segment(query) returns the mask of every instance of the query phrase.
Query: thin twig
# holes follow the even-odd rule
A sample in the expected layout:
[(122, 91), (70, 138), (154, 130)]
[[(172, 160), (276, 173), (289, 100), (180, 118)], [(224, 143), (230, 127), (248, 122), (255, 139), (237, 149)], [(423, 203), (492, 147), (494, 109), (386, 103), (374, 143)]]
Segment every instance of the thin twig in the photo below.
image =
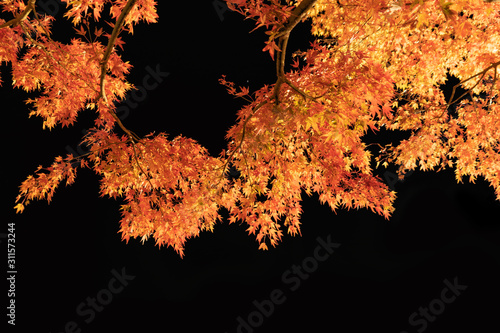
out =
[[(466, 95), (471, 93), (474, 88), (479, 84), (489, 70), (494, 69), (495, 74), (495, 78), (493, 84), (494, 84), (496, 80), (496, 76), (497, 68), (500, 64), (500, 60), (499, 62), (492, 63), (492, 64), (480, 72), (466, 79), (461, 81), (457, 84), (453, 86), (452, 93), (447, 103), (444, 107), (444, 111), (440, 115), (439, 117), (435, 117), (434, 119), (442, 117), (449, 107), (453, 104), (457, 103), (460, 99)], [(481, 76), (477, 82), (470, 88), (457, 98), (455, 98), (456, 89), (477, 76)]]

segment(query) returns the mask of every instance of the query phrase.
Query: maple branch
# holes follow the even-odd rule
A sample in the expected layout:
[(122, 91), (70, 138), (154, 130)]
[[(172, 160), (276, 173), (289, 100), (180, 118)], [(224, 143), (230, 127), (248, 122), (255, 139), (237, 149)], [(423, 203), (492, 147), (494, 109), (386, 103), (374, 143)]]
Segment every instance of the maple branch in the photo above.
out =
[(277, 52), (276, 67), (276, 74), (278, 78), (282, 77), (284, 74), (285, 59), (286, 51), (287, 46), (290, 34), (288, 33), (284, 36), (280, 37), (278, 41), (278, 45), (279, 51)]
[[(118, 35), (119, 31), (115, 26), (106, 51), (104, 57), (105, 61), (101, 65), (101, 96), (107, 105), (107, 99), (104, 90), (104, 77), (106, 73), (106, 68), (107, 62), (111, 53), (111, 49)], [(54, 56), (47, 50), (45, 46), (37, 42), (26, 30), (23, 24), (18, 20), (19, 24), (27, 38), (35, 45), (43, 50), (47, 56), (69, 73), (86, 82), (78, 74), (71, 71), (54, 58)], [(133, 131), (127, 129), (115, 113), (110, 110), (111, 114), (122, 130), (128, 135), (134, 146), (134, 154), (135, 152), (135, 148), (134, 141), (139, 143), (140, 139)], [(30, 0), (29, 6), (32, 8), (28, 11), (27, 9), (22, 13), (28, 13), (22, 17), (24, 19), (34, 7), (35, 0)], [(122, 13), (117, 21), (120, 22), (120, 28), (123, 24), (125, 16), (122, 11)], [(130, 0), (127, 4), (132, 3), (130, 7), (127, 9), (127, 13), (129, 12), (136, 0)], [(36, 10), (34, 10), (36, 20), (40, 23)], [(47, 31), (43, 28), (44, 31), (50, 39), (50, 36)]]
[[(72, 163), (72, 161), (76, 161), (75, 162), (84, 158), (85, 157), (95, 153), (101, 150), (104, 150), (110, 147), (110, 146), (123, 144), (125, 142), (121, 142), (121, 141), (119, 142), (115, 142), (111, 143), (92, 151), (92, 150), (86, 153), (76, 156), (72, 157), (72, 158), (67, 160), (67, 162)], [(78, 144), (81, 145), (81, 144), (82, 143)]]
[[(107, 65), (118, 36), (122, 29), (125, 23), (125, 19), (135, 4), (137, 0), (128, 0), (116, 22), (113, 30), (108, 42), (107, 46), (102, 58), (101, 63), (100, 90), (100, 96), (107, 105), (108, 103), (107, 97), (105, 91), (105, 78), (107, 70)], [(110, 112), (120, 127), (131, 139), (132, 143), (140, 141), (140, 138), (134, 133), (126, 128), (116, 114), (110, 110)]]
[(122, 29), (125, 22), (126, 17), (135, 4), (137, 0), (128, 0), (116, 22), (113, 30), (108, 42), (106, 49), (101, 62), (101, 71), (100, 84), (101, 96), (107, 104), (107, 99), (104, 88), (104, 84), (106, 73), (106, 68), (113, 48), (117, 38)]
[(119, 118), (116, 114), (116, 113), (110, 110), (109, 111), (110, 113), (118, 124), (121, 129), (127, 134), (132, 141), (133, 142), (138, 142), (142, 139), (139, 136), (132, 131), (126, 128), (123, 124)]
[(286, 78), (284, 78), (284, 82), (288, 85), (295, 91), (301, 95), (304, 99), (304, 100), (309, 99), (316, 100), (324, 96), (328, 91), (324, 94), (316, 97), (310, 95), (301, 90), (297, 87), (289, 80)]
[(135, 148), (135, 144), (132, 140), (132, 146), (134, 155), (134, 159), (135, 159), (137, 165), (141, 171), (145, 176), (147, 180), (151, 187), (151, 191), (154, 191), (155, 189), (152, 183), (151, 182), (151, 176), (146, 173), (143, 169), (138, 160), (137, 155)]
[[(24, 30), (23, 24), (20, 24), (28, 38), (36, 45), (40, 48), (43, 49), (46, 54), (51, 58), (68, 73), (73, 76), (74, 76), (84, 82), (88, 87), (98, 93), (98, 91), (92, 84), (81, 76), (80, 73), (71, 71), (65, 66), (55, 59), (53, 55), (48, 51), (46, 47), (35, 40)], [(50, 33), (45, 27), (42, 23), (38, 14), (34, 7), (33, 12), (35, 19), (38, 23), (45, 35), (48, 41), (54, 44), (59, 50), (62, 54), (64, 52), (59, 44), (54, 42), (50, 35)], [(79, 61), (76, 58), (75, 61)], [(69, 55), (72, 57), (74, 55)]]
[(292, 12), (287, 22), (281, 31), (274, 37), (279, 38), (286, 35), (290, 33), (293, 28), (303, 19), (305, 15), (312, 7), (318, 0), (303, 0)]
[(492, 103), (493, 99), (493, 97), (491, 97), (493, 94), (493, 87), (495, 86), (497, 79), (497, 68), (495, 65), (494, 70), (494, 76), (491, 82), (490, 93), (489, 91), (490, 100), (487, 108), (489, 112), (490, 111), (490, 107)]
[[(30, 34), (26, 30), (23, 24), (20, 23), (21, 28), (27, 37), (32, 43), (40, 48), (56, 63), (69, 73), (81, 79), (85, 82), (79, 75), (74, 73), (70, 71), (63, 65), (55, 59), (53, 55), (47, 50), (45, 46), (42, 45), (32, 38)], [(122, 130), (127, 134), (131, 141), (133, 146), (134, 151), (134, 155), (135, 155), (135, 142), (139, 142), (141, 140), (139, 136), (132, 131), (126, 128), (116, 114), (110, 110), (109, 111)], [(101, 94), (103, 91), (103, 80), (101, 76)], [(103, 98), (107, 104), (107, 101), (105, 94), (104, 93)], [(106, 64), (103, 64), (103, 68), (105, 68)], [(134, 156), (137, 161), (137, 157)], [(138, 164), (141, 169), (140, 165)], [(36, 10), (35, 13), (36, 16)], [(108, 57), (109, 59), (109, 54)]]
[(222, 167), (223, 171), (222, 170), (221, 181), (225, 171), (225, 170), (227, 166), (233, 157), (236, 152), (237, 151), (241, 149), (244, 139), (246, 132), (246, 126), (248, 122), (262, 106), (268, 103), (268, 101), (267, 100), (259, 103), (252, 112), (245, 120), (243, 124), (242, 135), (241, 139), (237, 147), (234, 148), (228, 157), (226, 161)]
[[(106, 103), (108, 102), (106, 95), (104, 91), (104, 77), (106, 73), (106, 66), (110, 56), (112, 48), (117, 37), (119, 32), (115, 26), (104, 56), (105, 62), (101, 62), (101, 80), (100, 84), (101, 92), (101, 96)], [(37, 42), (26, 30), (23, 24), (21, 22), (20, 25), (24, 33), (31, 42), (35, 45), (43, 50), (46, 54), (49, 57), (66, 71), (70, 74), (75, 76), (85, 82), (86, 82), (79, 74), (71, 71), (54, 58), (54, 56), (47, 50), (45, 46)], [(125, 127), (115, 112), (109, 111), (120, 127), (131, 139), (133, 141), (139, 142), (140, 138), (133, 132)], [(118, 20), (122, 27), (125, 16), (122, 11), (122, 14)], [(49, 39), (51, 39), (47, 31), (43, 28)], [(37, 20), (40, 24), (36, 11), (34, 11)], [(129, 3), (137, 1), (135, 0), (129, 0)], [(87, 83), (88, 86), (96, 91), (94, 88)], [(132, 7), (128, 9), (129, 12)], [(120, 19), (123, 15), (123, 17), (120, 21)]]
[(278, 47), (276, 63), (276, 70), (277, 80), (275, 84), (274, 91), (271, 99), (274, 99), (275, 103), (273, 110), (279, 110), (279, 91), (283, 82), (286, 82), (294, 90), (303, 96), (305, 100), (307, 95), (296, 87), (292, 85), (290, 81), (285, 78), (284, 71), (286, 52), (286, 50), (291, 31), (304, 17), (308, 10), (310, 10), (317, 0), (303, 0), (291, 13), (290, 17), (280, 31), (273, 37), (278, 39)]
[(23, 12), (21, 12), (18, 16), (13, 19), (12, 19), (7, 22), (3, 23), (0, 27), (1, 28), (12, 26), (16, 26), (18, 24), (22, 21), (26, 19), (32, 10), (34, 10), (35, 2), (37, 0), (29, 0), (27, 5)]
[[(448, 104), (450, 105), (455, 103), (461, 99), (463, 97), (471, 92), (479, 83), (484, 77), (486, 73), (492, 67), (489, 67), (481, 72), (472, 76), (467, 79), (462, 81), (455, 85), (454, 86)], [(468, 81), (478, 76), (480, 75), (482, 75), (481, 76), (478, 81), (474, 84), (474, 86), (469, 89), (461, 95), (456, 99), (454, 101), (454, 97), (456, 92), (456, 88)]]
[[(470, 94), (472, 98), (472, 91), (481, 81), (489, 70), (494, 69), (494, 78), (492, 82), (492, 86), (489, 91), (492, 92), (493, 86), (496, 82), (497, 78), (497, 68), (500, 64), (500, 61), (497, 62), (493, 63), (489, 66), (480, 72), (473, 75), (466, 79), (461, 81), (455, 85), (454, 85), (452, 89), (452, 93), (448, 101), (444, 107), (443, 112), (437, 117), (432, 118), (434, 119), (438, 119), (442, 117), (447, 110), (449, 106), (456, 103), (466, 95)], [(455, 99), (455, 94), (458, 87), (478, 76), (480, 76), (479, 80), (470, 88), (465, 91), (462, 95)]]
[[(64, 70), (71, 75), (81, 80), (91, 89), (97, 92), (97, 90), (78, 73), (73, 72), (69, 70), (66, 66), (60, 63), (46, 47), (46, 46), (40, 43), (32, 37), (26, 29), (23, 22), (20, 22), (19, 25), (23, 31), (24, 35), (29, 39), (31, 43), (40, 49), (43, 50), (47, 57), (51, 59)], [(41, 25), (49, 40), (49, 41), (53, 42), (45, 28)], [(36, 11), (34, 11), (35, 16), (38, 22), (40, 23), (38, 16)], [(55, 44), (58, 49), (62, 51), (59, 45)]]
[[(107, 70), (107, 65), (118, 36), (122, 29), (125, 23), (125, 19), (135, 4), (137, 0), (128, 0), (116, 22), (101, 61), (100, 90), (100, 96), (107, 105), (108, 103), (107, 97), (105, 91), (105, 78)], [(141, 140), (135, 133), (125, 127), (114, 111), (108, 110), (123, 131), (127, 134), (130, 139), (136, 164), (146, 177), (152, 191), (155, 190), (150, 180), (150, 176), (143, 170), (138, 160), (137, 156), (135, 143)]]

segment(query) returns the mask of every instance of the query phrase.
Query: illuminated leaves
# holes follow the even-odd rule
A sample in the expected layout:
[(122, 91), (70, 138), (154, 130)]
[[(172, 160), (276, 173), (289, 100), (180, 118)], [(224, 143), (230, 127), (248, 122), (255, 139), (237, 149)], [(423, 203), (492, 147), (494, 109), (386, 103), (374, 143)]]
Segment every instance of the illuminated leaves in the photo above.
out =
[(76, 175), (76, 169), (67, 161), (71, 159), (70, 155), (65, 161), (59, 155), (55, 160), (51, 167), (44, 169), (40, 165), (37, 169), (34, 176), (30, 176), (20, 185), (20, 193), (15, 201), (21, 201), (16, 207), (17, 210), (22, 212), (24, 203), (26, 204), (35, 199), (45, 199), (50, 203), (56, 189), (61, 181), (66, 180), (66, 185), (69, 185), (73, 183)]
[[(296, 60), (292, 71), (284, 77), (294, 85), (281, 85), (277, 99), (280, 105), (275, 105), (268, 87), (256, 92), (257, 99), (239, 112), (239, 124), (229, 131), (228, 138), (237, 144), (233, 162), (243, 174), (249, 174), (240, 181), (246, 197), (265, 191), (264, 203), (275, 198), (282, 201), (293, 194), (273, 183), (283, 170), (294, 170), (299, 177), (286, 177), (286, 182), (307, 193), (318, 192), (321, 200), (335, 209), (341, 205), (350, 208), (368, 207), (387, 218), (392, 210), (393, 194), (370, 173), (371, 156), (362, 140), (368, 129), (376, 132), (382, 125), (391, 130), (408, 130), (415, 134), (391, 149), (389, 160), (399, 165), (401, 173), (419, 167), (424, 170), (456, 166), (457, 176), (462, 174), (481, 175), (492, 182), (499, 194), (497, 170), (498, 157), (498, 107), (491, 99), (488, 106), (478, 101), (461, 104), (458, 123), (449, 117), (449, 110), (456, 101), (447, 101), (439, 88), (450, 73), (462, 79), (464, 88), (474, 88), (474, 93), (488, 92), (488, 96), (495, 96), (496, 89), (497, 43), (499, 36), (498, 15), (481, 1), (435, 2), (428, 1), (387, 5), (384, 1), (353, 1), (348, 4), (319, 0), (308, 13), (313, 23), (313, 33), (336, 41), (329, 45), (313, 43), (308, 51), (299, 53), (303, 61), (303, 66)], [(258, 20), (256, 26), (265, 26), (270, 37), (264, 50), (270, 52), (272, 59), (278, 50), (274, 39), (284, 23), (269, 20), (267, 25)], [(253, 2), (238, 3), (237, 10), (247, 17), (263, 17), (264, 10), (257, 16)], [(490, 70), (490, 84), (484, 84), (478, 72), (485, 68)], [(473, 76), (478, 78), (468, 81), (464, 79)], [(462, 135), (467, 135), (467, 140), (460, 140)], [(490, 169), (481, 167), (484, 162)]]
[[(268, 37), (263, 50), (277, 62), (277, 82), (251, 93), (248, 87), (238, 87), (223, 76), (220, 81), (231, 95), (245, 99), (249, 103), (238, 111), (236, 124), (227, 131), (228, 147), (217, 157), (213, 157), (195, 141), (181, 136), (171, 139), (162, 133), (139, 138), (122, 125), (114, 113), (114, 103), (123, 98), (131, 86), (125, 79), (131, 67), (113, 49), (125, 45), (118, 37), (110, 49), (96, 40), (113, 37), (109, 30), (76, 28), (76, 34), (87, 40), (73, 39), (68, 45), (56, 42), (49, 38), (50, 21), (38, 21), (27, 17), (22, 24), (34, 36), (29, 39), (19, 26), (0, 29), (0, 61), (12, 62), (14, 86), (40, 95), (28, 101), (33, 107), (31, 114), (43, 117), (43, 127), (68, 126), (74, 123), (79, 111), (96, 111), (95, 126), (83, 140), (91, 148), (89, 153), (76, 159), (80, 166), (92, 168), (101, 179), (100, 195), (123, 200), (120, 230), (123, 239), (138, 238), (143, 242), (152, 237), (158, 245), (172, 246), (182, 257), (186, 240), (199, 235), (200, 231), (213, 230), (222, 210), (228, 212), (228, 223), (243, 222), (248, 233), (256, 237), (260, 249), (277, 246), (285, 231), (292, 235), (300, 234), (301, 196), (317, 194), (321, 203), (329, 205), (334, 211), (340, 208), (366, 208), (386, 218), (391, 215), (396, 195), (372, 172), (372, 162), (386, 166), (391, 162), (399, 166), (399, 175), (416, 168), (431, 170), (454, 166), (458, 182), (466, 175), (472, 180), (482, 176), (492, 184), (500, 200), (500, 113), (497, 82), (500, 42), (499, 5), (476, 0), (438, 1), (327, 1), (229, 0), (228, 7), (254, 20), (257, 28), (264, 28)], [(76, 24), (85, 20), (98, 20), (103, 10), (109, 10), (113, 19), (123, 18), (123, 29), (130, 32), (139, 21), (156, 22), (155, 2), (150, 0), (67, 1), (67, 15)], [(33, 199), (51, 199), (60, 181), (72, 184), (76, 173), (75, 157), (57, 158), (51, 167), (38, 169), (22, 183), (15, 208), (19, 213)], [(311, 19), (313, 34), (319, 39), (298, 55), (287, 73), (286, 41), (292, 28), (290, 21)], [(382, 129), (408, 133), (407, 139), (387, 145), (376, 155), (367, 148), (378, 142), (366, 142), (368, 132), (375, 134)], [(461, 79), (462, 96), (446, 96), (440, 89), (451, 75)], [(4, 10), (22, 12), (22, 2), (3, 4)], [(113, 132), (117, 124), (127, 135), (119, 136)], [(294, 12), (304, 4), (313, 5), (300, 13)], [(102, 59), (108, 49), (109, 58)]]

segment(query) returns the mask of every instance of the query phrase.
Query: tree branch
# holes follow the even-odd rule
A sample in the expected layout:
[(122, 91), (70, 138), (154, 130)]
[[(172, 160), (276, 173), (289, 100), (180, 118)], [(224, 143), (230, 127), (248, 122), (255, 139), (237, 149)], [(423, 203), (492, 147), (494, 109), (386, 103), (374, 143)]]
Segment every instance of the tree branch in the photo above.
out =
[(123, 27), (126, 17), (135, 4), (137, 0), (128, 0), (116, 22), (112, 33), (109, 40), (104, 54), (101, 63), (101, 71), (100, 84), (101, 96), (107, 104), (107, 99), (104, 88), (104, 83), (107, 70), (107, 64), (113, 48), (115, 44), (117, 38)]
[(308, 10), (310, 10), (317, 0), (303, 0), (292, 12), (289, 18), (275, 38), (278, 38), (278, 45), (279, 51), (277, 52), (276, 65), (276, 69), (277, 81), (276, 81), (272, 98), (276, 107), (272, 110), (278, 110), (279, 100), (279, 93), (282, 83), (286, 83), (294, 90), (300, 94), (305, 98), (305, 96), (309, 96), (294, 86), (285, 78), (284, 71), (286, 52), (286, 50), (290, 34), (293, 29), (304, 17)]
[(293, 28), (301, 21), (307, 12), (307, 11), (311, 9), (313, 5), (318, 1), (316, 0), (303, 0), (292, 12), (287, 22), (281, 30), (281, 32), (276, 35), (276, 38), (279, 38), (285, 35), (290, 33)]
[[(137, 0), (128, 0), (116, 22), (112, 33), (110, 37), (105, 51), (101, 63), (100, 90), (100, 96), (107, 105), (108, 103), (107, 97), (105, 91), (105, 78), (107, 70), (107, 64), (109, 60), (112, 50), (116, 42), (116, 40), (124, 25), (125, 19), (135, 4)], [(126, 128), (118, 117), (114, 112), (110, 112), (122, 130), (129, 136), (133, 144), (135, 140), (136, 142), (140, 141), (140, 138), (134, 133)]]
[(19, 14), (18, 16), (13, 19), (12, 19), (7, 22), (3, 23), (0, 27), (1, 28), (12, 26), (15, 26), (25, 19), (35, 7), (35, 1), (37, 0), (29, 0), (28, 4), (24, 10), (24, 11)]

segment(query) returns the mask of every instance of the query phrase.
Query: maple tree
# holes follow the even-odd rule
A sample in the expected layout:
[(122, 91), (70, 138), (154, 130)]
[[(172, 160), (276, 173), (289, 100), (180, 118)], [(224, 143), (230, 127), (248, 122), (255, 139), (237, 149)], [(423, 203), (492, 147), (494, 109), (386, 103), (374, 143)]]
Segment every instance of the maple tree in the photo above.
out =
[[(58, 156), (50, 167), (39, 166), (21, 185), (15, 208), (19, 213), (33, 199), (45, 199), (50, 202), (58, 185), (73, 183), (78, 168), (91, 168), (100, 176), (100, 195), (124, 199), (120, 232), (123, 239), (153, 237), (158, 245), (172, 246), (182, 257), (186, 240), (204, 230), (212, 230), (224, 210), (230, 222), (246, 222), (249, 234), (255, 234), (261, 250), (279, 243), (285, 229), (292, 235), (300, 234), (301, 193), (315, 194), (332, 208), (367, 208), (387, 218), (391, 215), (396, 194), (373, 174), (374, 166), (396, 164), (401, 178), (408, 170), (454, 168), (457, 179), (484, 177), (493, 187), (500, 201), (500, 108), (498, 102), (497, 69), (500, 64), (500, 6), (491, 1), (475, 0), (310, 0), (295, 1), (227, 0), (228, 7), (255, 21), (256, 28), (264, 28), (268, 38), (263, 48), (276, 64), (276, 82), (251, 93), (247, 87), (237, 87), (224, 76), (219, 80), (231, 94), (248, 102), (238, 113), (237, 123), (227, 132), (228, 147), (218, 156), (210, 156), (207, 150), (194, 140), (181, 136), (170, 138), (163, 133), (139, 137), (122, 123), (115, 113), (116, 106), (133, 87), (125, 78), (132, 65), (123, 61), (117, 49), (124, 46), (119, 33), (130, 32), (141, 21), (153, 24), (157, 19), (155, 0), (62, 0), (68, 6), (65, 15), (75, 26), (75, 37), (67, 44), (53, 40), (51, 36), (52, 16), (37, 14), (36, 1), (7, 0), (0, 2), (6, 18), (0, 26), (0, 61), (12, 64), (12, 85), (28, 92), (38, 92), (37, 97), (26, 100), (32, 107), (31, 115), (43, 117), (43, 128), (74, 125), (79, 111), (95, 112), (95, 126), (82, 138), (91, 150), (82, 156)], [(308, 50), (292, 54), (286, 49), (292, 29), (307, 20), (311, 21), (311, 32), (315, 39)], [(402, 131), (408, 138), (385, 146), (365, 141), (367, 134), (381, 131)], [(111, 26), (90, 31), (88, 21), (99, 22), (104, 10), (109, 11)], [(460, 80), (448, 97), (440, 88), (452, 75)], [(231, 176), (229, 170), (237, 170), (237, 176)]]

